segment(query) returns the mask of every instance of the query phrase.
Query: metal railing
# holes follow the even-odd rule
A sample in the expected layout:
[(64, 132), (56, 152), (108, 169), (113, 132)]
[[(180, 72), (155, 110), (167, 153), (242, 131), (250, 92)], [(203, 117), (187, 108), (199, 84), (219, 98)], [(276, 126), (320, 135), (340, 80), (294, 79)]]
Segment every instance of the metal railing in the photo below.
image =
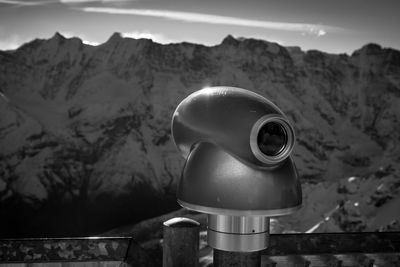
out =
[[(269, 248), (260, 252), (262, 266), (386, 266), (400, 266), (400, 232), (361, 232), (357, 233), (329, 233), (297, 234), (270, 234)], [(52, 238), (30, 239), (0, 239), (0, 265), (21, 263), (27, 266), (38, 263), (69, 263), (68, 266), (75, 266), (73, 263), (86, 262), (85, 266), (90, 266), (91, 261), (96, 266), (118, 266), (122, 265), (129, 266), (154, 266), (154, 262), (162, 263), (162, 258), (155, 261), (154, 254), (150, 254), (130, 237), (89, 237), (85, 238)], [(183, 240), (178, 239), (162, 243), (166, 244), (179, 244)], [(198, 252), (193, 255), (184, 255), (188, 257), (198, 257)], [(185, 227), (177, 227), (179, 232)], [(178, 235), (168, 234), (173, 237)], [(225, 266), (223, 263), (217, 266)]]

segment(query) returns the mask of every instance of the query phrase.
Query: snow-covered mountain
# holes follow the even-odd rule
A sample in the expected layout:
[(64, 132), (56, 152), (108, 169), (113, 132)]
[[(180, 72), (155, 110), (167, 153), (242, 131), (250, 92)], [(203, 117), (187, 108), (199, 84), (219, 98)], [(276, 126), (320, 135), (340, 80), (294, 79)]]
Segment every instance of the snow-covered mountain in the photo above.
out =
[[(35, 40), (14, 51), (0, 51), (0, 218), (0, 236), (25, 235), (71, 235), (88, 234), (155, 215), (176, 208), (174, 191), (183, 163), (170, 138), (170, 119), (177, 104), (187, 95), (206, 86), (229, 85), (253, 90), (275, 102), (288, 116), (295, 126), (298, 141), (293, 156), (304, 184), (305, 196), (322, 205), (327, 211), (339, 203), (339, 198), (327, 193), (336, 190), (344, 179), (355, 176), (362, 184), (370, 178), (373, 186), (367, 190), (376, 190), (382, 184), (369, 177), (380, 170), (391, 170), (389, 174), (392, 180), (390, 190), (393, 202), (398, 197), (400, 160), (400, 52), (373, 44), (366, 45), (352, 54), (329, 54), (317, 51), (303, 51), (296, 47), (286, 47), (260, 40), (226, 37), (221, 44), (211, 47), (187, 43), (163, 45), (144, 39), (122, 38), (117, 32), (106, 42), (98, 46), (85, 45), (77, 38), (67, 39), (57, 33), (49, 40)], [(312, 193), (315, 188), (327, 187), (326, 194)], [(390, 199), (381, 205), (389, 205)]]

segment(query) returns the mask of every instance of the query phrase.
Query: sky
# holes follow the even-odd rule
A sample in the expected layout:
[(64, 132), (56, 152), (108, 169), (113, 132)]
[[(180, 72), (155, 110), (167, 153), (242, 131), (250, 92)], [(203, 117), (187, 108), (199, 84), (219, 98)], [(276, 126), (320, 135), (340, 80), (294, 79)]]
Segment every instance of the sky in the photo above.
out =
[(163, 43), (192, 42), (210, 46), (219, 44), (229, 34), (235, 37), (255, 38), (278, 43), (285, 46), (298, 46), (305, 50), (315, 49), (331, 53), (350, 53), (368, 43), (375, 43), (400, 50), (400, 0), (395, 0), (0, 0), (0, 50), (14, 49), (24, 43), (37, 38), (46, 39), (58, 32), (66, 37), (80, 37), (86, 44), (97, 45), (103, 43), (115, 32), (120, 32), (123, 37), (138, 38), (149, 38), (156, 42)]

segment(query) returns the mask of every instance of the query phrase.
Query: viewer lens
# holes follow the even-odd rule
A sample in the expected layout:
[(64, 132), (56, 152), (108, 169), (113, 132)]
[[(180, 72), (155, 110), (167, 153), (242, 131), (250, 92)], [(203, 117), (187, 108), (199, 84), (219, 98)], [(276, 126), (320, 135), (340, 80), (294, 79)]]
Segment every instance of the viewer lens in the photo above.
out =
[(283, 151), (286, 145), (287, 141), (287, 134), (284, 128), (281, 124), (274, 122), (269, 122), (262, 126), (258, 134), (257, 139), (257, 143), (259, 148), (261, 152), (268, 156), (276, 156)]

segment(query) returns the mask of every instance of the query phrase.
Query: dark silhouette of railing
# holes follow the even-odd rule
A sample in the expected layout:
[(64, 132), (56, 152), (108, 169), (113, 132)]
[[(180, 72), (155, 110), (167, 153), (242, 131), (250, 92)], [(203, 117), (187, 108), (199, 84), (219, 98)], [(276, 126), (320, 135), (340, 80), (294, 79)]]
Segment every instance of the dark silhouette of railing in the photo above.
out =
[(127, 237), (89, 237), (85, 238), (52, 238), (18, 239), (6, 239), (0, 240), (0, 266), (3, 264), (18, 264), (22, 263), (26, 266), (40, 266), (42, 262), (44, 267), (49, 263), (61, 263), (61, 266), (65, 265), (72, 266), (78, 265), (83, 266), (78, 264), (84, 262), (84, 266), (121, 266), (125, 265), (138, 266), (147, 266), (148, 258), (143, 248), (135, 242), (133, 238)]
[[(262, 266), (400, 266), (400, 232), (361, 232), (359, 233), (290, 234), (270, 234), (270, 248), (261, 252), (262, 258)], [(0, 265), (15, 266), (54, 266), (48, 263), (60, 263), (57, 266), (154, 266), (154, 262), (162, 262), (156, 261), (138, 244), (131, 237), (89, 237), (87, 238), (54, 238), (32, 239), (6, 239), (0, 240)]]

